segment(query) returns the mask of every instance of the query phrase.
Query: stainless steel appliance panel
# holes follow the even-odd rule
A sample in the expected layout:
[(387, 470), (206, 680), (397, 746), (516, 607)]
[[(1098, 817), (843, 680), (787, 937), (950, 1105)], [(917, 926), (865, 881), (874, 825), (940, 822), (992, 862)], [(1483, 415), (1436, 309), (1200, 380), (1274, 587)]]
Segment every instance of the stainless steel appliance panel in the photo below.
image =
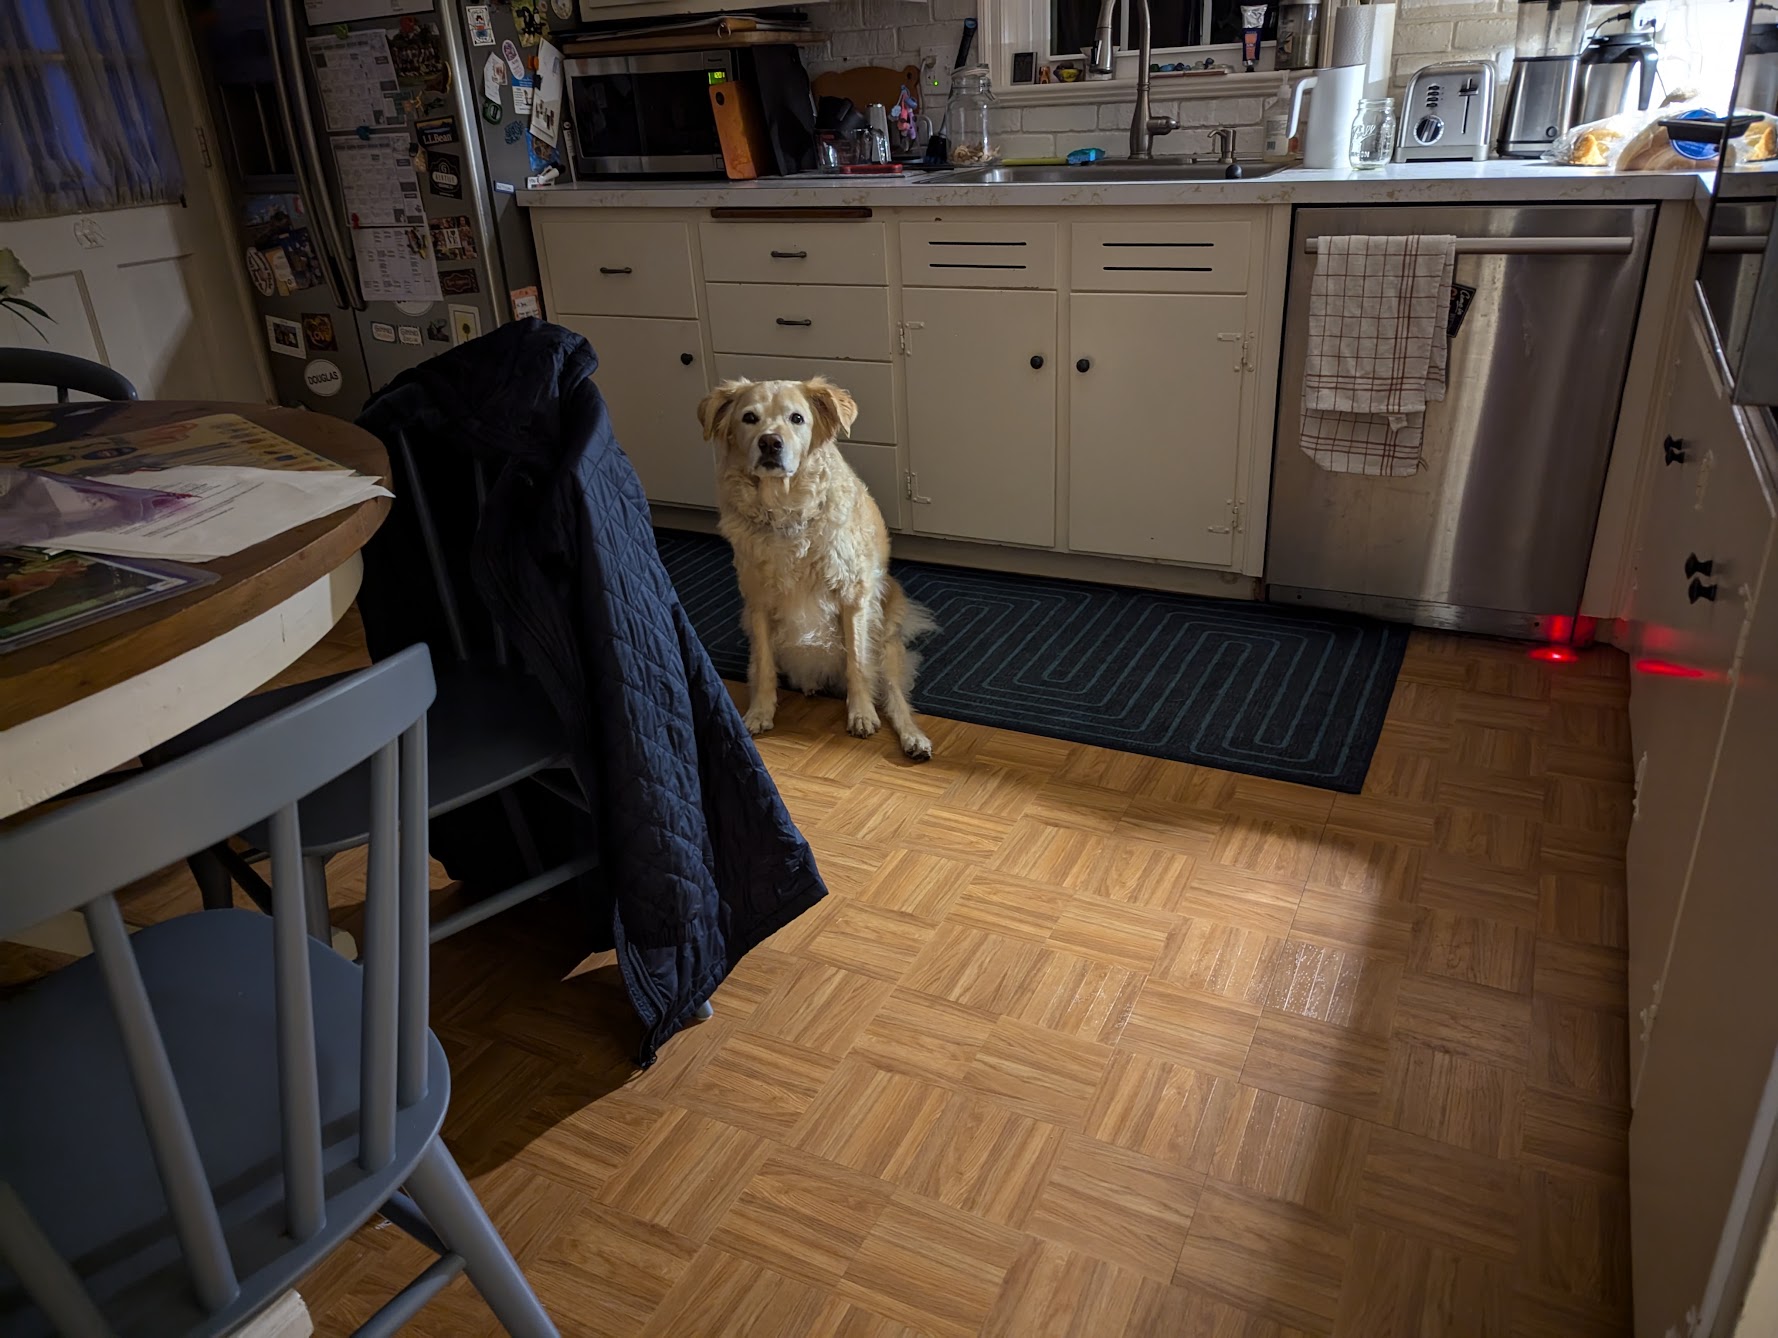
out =
[[(1302, 208), (1295, 213), (1265, 575), (1274, 601), (1359, 610), (1400, 621), (1518, 636), (1560, 635), (1579, 608), (1645, 269), (1655, 206), (1533, 206)], [(1454, 282), (1476, 289), (1450, 351), (1447, 395), (1427, 411), (1423, 467), (1411, 477), (1385, 478), (1328, 472), (1299, 449), (1300, 394), (1314, 258), (1304, 245), (1327, 235), (1453, 234), (1460, 239)]]
[(712, 81), (734, 82), (738, 66), (734, 52), (725, 49), (644, 55), (572, 59), (565, 62), (574, 165), (581, 176), (618, 175), (723, 174), (725, 165), (708, 91)]

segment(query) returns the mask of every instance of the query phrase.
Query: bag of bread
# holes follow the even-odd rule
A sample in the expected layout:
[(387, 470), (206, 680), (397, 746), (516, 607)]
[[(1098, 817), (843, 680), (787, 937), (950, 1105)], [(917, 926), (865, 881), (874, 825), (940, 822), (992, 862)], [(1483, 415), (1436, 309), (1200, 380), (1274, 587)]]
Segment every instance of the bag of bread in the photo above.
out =
[(1725, 156), (1725, 167), (1732, 170), (1778, 158), (1778, 117), (1758, 112), (1757, 118), (1744, 134), (1730, 141)]
[(1714, 157), (1704, 160), (1688, 157), (1675, 148), (1666, 127), (1655, 121), (1624, 142), (1617, 156), (1615, 170), (1619, 172), (1646, 171), (1697, 171), (1714, 163)]
[(1650, 114), (1646, 112), (1631, 112), (1576, 126), (1558, 137), (1543, 155), (1543, 160), (1562, 165), (1612, 168), (1626, 142), (1643, 128)]

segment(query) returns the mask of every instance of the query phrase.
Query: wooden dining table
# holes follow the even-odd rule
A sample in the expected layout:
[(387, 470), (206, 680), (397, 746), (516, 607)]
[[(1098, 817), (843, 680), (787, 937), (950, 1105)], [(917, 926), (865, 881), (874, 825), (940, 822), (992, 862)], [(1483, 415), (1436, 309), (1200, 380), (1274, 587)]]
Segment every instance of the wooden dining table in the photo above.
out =
[[(0, 819), (12, 815), (117, 767), (252, 693), (315, 645), (347, 613), (363, 575), (359, 552), (389, 512), (388, 498), (374, 498), (281, 533), (236, 554), (198, 565), (218, 578), (206, 585), (0, 655)], [(212, 415), (236, 415), (336, 464), (387, 482), (388, 460), (376, 437), (344, 420), (312, 412), (260, 405), (194, 401), (146, 401), (6, 407), (0, 410), (0, 464), (67, 469), (89, 439), (165, 427)], [(117, 468), (153, 468), (156, 448), (148, 443)], [(216, 462), (263, 466), (262, 457)]]

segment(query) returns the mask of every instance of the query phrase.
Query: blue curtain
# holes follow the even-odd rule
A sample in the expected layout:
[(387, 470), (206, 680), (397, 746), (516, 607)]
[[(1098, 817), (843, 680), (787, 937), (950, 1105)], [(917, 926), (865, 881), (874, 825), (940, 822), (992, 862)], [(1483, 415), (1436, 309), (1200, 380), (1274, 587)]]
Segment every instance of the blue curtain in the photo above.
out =
[(21, 219), (166, 203), (181, 198), (184, 181), (159, 86), (142, 37), (133, 0), (0, 0), (0, 218)]

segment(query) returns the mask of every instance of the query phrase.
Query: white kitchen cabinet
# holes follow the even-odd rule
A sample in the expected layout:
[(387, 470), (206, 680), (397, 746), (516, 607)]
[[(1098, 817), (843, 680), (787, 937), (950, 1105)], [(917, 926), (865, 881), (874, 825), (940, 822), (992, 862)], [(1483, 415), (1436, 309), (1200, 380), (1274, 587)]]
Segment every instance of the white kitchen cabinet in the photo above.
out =
[(1687, 1333), (1686, 1314), (1701, 1303), (1750, 1136), (1763, 1142), (1768, 1132), (1756, 1126), (1756, 1113), (1778, 1046), (1778, 992), (1773, 989), (1772, 951), (1778, 940), (1778, 833), (1772, 806), (1778, 794), (1778, 599), (1778, 555), (1768, 554), (1760, 604), (1752, 616), (1691, 872), (1630, 1132), (1630, 1179), (1636, 1334), (1654, 1338), (1672, 1332)]
[(1073, 297), (1067, 374), (1070, 382), (1069, 546), (1072, 550), (1218, 566), (1233, 562), (1247, 310), (1245, 296), (1079, 293)]
[(1665, 1006), (1664, 971), (1684, 908), (1691, 862), (1730, 703), (1733, 668), (1772, 529), (1774, 511), (1726, 393), (1714, 377), (1708, 335), (1694, 328), (1677, 370), (1661, 461), (1656, 467), (1637, 567), (1637, 638), (1631, 708), (1637, 782), (1636, 808), (1626, 851), (1629, 923), (1628, 964), (1633, 1099), (1639, 1101), (1645, 1064)]
[(600, 357), (594, 379), (604, 397), (619, 444), (629, 456), (650, 501), (705, 507), (715, 507), (714, 459), (711, 445), (704, 441), (696, 413), (698, 403), (710, 388), (698, 321), (622, 317), (590, 317), (563, 315), (557, 321), (587, 338)]
[(902, 300), (907, 331), (906, 381), (912, 529), (924, 534), (1042, 547), (1055, 544), (1057, 300), (1053, 292), (958, 288), (906, 288)]

